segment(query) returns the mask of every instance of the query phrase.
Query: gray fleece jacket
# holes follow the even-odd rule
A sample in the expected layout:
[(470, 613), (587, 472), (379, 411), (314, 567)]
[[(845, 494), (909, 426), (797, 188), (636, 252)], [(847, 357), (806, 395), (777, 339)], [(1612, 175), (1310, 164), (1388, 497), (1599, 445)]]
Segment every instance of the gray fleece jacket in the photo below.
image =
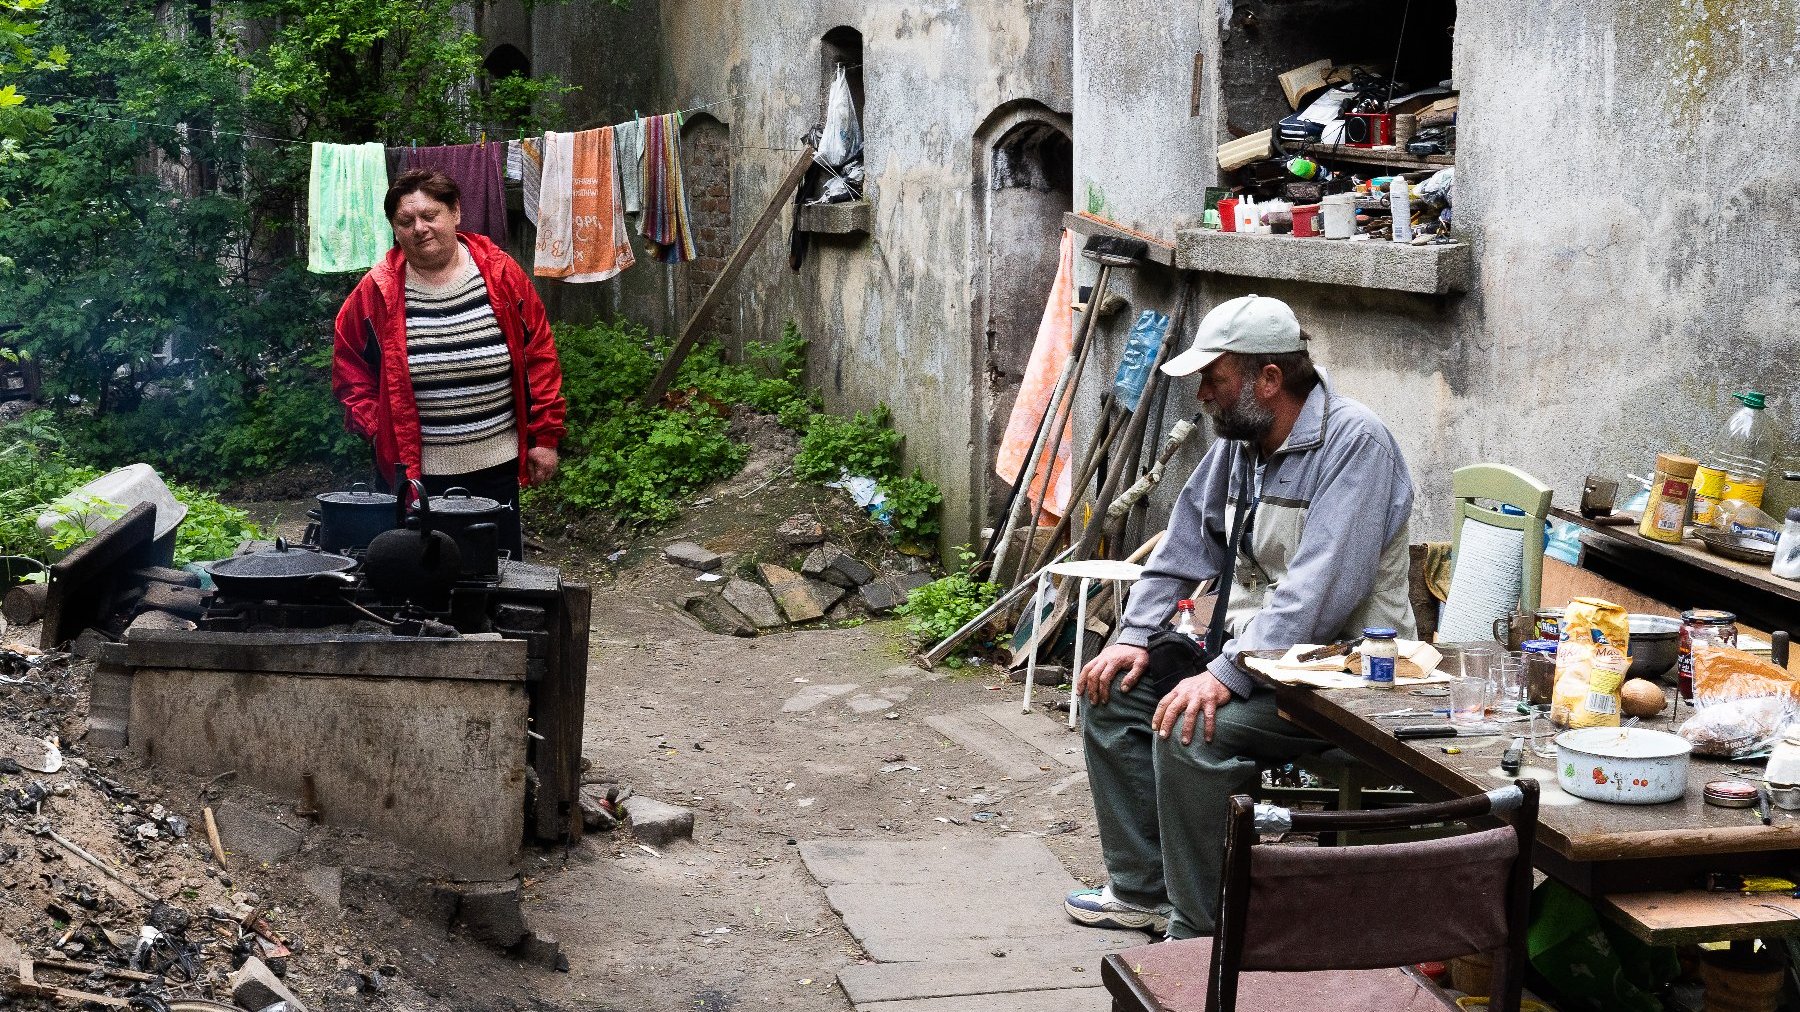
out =
[(1119, 642), (1141, 646), (1173, 616), (1176, 603), (1220, 575), (1228, 544), (1227, 532), (1240, 495), (1251, 496), (1253, 521), (1239, 557), (1226, 622), (1228, 638), (1222, 655), (1208, 669), (1236, 695), (1249, 696), (1255, 684), (1237, 661), (1243, 650), (1284, 650), (1297, 643), (1323, 643), (1359, 636), (1364, 627), (1389, 626), (1408, 638), (1416, 632), (1408, 591), (1408, 523), (1414, 495), (1409, 469), (1390, 431), (1366, 406), (1330, 392), (1323, 379), (1309, 395), (1287, 440), (1267, 459), (1259, 498), (1255, 491), (1256, 448), (1245, 442), (1216, 440), (1176, 500), (1165, 539), (1151, 557), (1129, 597)]

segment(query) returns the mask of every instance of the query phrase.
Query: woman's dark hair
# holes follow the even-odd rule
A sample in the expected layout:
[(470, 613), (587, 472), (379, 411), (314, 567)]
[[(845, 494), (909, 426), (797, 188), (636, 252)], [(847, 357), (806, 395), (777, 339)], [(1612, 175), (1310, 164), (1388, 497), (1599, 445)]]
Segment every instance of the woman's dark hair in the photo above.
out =
[(452, 178), (440, 171), (428, 169), (414, 169), (401, 174), (389, 188), (384, 201), (386, 220), (393, 221), (399, 202), (408, 195), (417, 191), (453, 209), (457, 207), (460, 199), (460, 188)]

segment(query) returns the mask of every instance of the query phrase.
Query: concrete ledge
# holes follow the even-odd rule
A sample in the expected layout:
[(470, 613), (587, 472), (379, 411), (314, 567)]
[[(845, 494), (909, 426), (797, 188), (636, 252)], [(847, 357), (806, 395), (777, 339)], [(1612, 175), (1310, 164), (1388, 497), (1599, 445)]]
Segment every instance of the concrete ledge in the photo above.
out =
[(289, 631), (277, 634), (151, 630), (134, 635), (126, 647), (127, 665), (137, 669), (166, 668), (331, 676), (524, 682), (528, 645), (520, 639), (430, 639)]
[(796, 228), (801, 231), (819, 234), (867, 235), (871, 232), (872, 205), (866, 200), (833, 204), (805, 205), (797, 209)]
[(1247, 277), (1280, 279), (1331, 285), (1434, 294), (1468, 290), (1472, 261), (1471, 248), (1465, 243), (1414, 246), (1382, 241), (1358, 241), (1267, 235), (1246, 235), (1203, 229), (1179, 230), (1174, 265), (1180, 269)]

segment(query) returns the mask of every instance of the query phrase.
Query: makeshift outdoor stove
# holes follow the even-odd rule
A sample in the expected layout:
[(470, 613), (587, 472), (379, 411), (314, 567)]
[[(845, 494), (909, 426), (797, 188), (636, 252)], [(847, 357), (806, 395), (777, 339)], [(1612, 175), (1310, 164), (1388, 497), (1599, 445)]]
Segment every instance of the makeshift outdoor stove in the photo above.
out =
[(208, 567), (217, 589), (184, 585), (193, 575), (141, 565), (139, 546), (152, 532), (153, 507), (139, 506), (52, 568), (45, 618), (44, 641), (62, 643), (87, 626), (126, 641), (102, 646), (92, 691), (90, 742), (134, 749), (158, 766), (204, 777), (235, 770), (241, 783), (294, 801), (320, 822), (361, 827), (404, 845), (460, 880), (490, 881), (515, 875), (522, 843), (578, 840), (582, 827), (578, 802), (589, 607), (586, 585), (564, 583), (558, 570), (501, 557), (488, 534), (486, 554), (464, 555), (466, 544), (443, 529), (414, 522), (329, 553), (317, 544), (253, 543)]

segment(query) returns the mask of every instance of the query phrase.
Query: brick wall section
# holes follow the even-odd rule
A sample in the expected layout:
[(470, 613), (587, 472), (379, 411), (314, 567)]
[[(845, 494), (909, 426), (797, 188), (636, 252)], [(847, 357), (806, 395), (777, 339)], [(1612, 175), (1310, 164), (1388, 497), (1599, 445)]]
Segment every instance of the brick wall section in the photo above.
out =
[[(721, 272), (732, 251), (730, 175), (731, 153), (728, 126), (709, 116), (700, 116), (691, 121), (682, 134), (683, 169), (697, 259), (684, 266), (680, 288), (684, 322), (704, 297)], [(726, 313), (722, 306), (703, 327), (703, 335), (731, 344)]]

